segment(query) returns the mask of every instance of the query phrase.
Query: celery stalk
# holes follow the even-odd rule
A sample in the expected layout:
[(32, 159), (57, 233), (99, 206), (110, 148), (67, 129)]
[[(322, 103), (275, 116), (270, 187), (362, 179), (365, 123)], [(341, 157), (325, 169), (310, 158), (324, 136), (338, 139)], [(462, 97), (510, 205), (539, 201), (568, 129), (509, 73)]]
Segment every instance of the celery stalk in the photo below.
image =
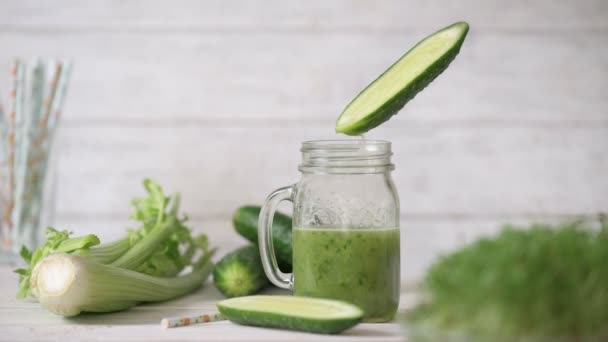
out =
[(88, 251), (88, 256), (93, 260), (100, 263), (105, 264), (111, 263), (117, 259), (122, 255), (129, 249), (131, 245), (128, 237), (127, 237), (112, 242), (91, 247)]
[(157, 247), (168, 238), (173, 232), (176, 225), (176, 220), (173, 218), (170, 219), (154, 228), (152, 232), (151, 232), (143, 239), (130, 248), (127, 252), (111, 263), (112, 266), (114, 266), (132, 270), (135, 269), (145, 262), (149, 257), (157, 251)]
[(107, 312), (127, 309), (141, 302), (161, 301), (168, 300), (189, 293), (202, 285), (211, 272), (213, 265), (209, 258), (202, 257), (206, 262), (187, 275), (168, 278), (156, 277), (113, 266), (100, 264), (82, 256), (66, 254), (55, 254), (47, 257), (37, 264), (32, 273), (30, 285), (42, 306), (49, 311), (58, 315), (68, 317), (77, 315), (82, 312)]

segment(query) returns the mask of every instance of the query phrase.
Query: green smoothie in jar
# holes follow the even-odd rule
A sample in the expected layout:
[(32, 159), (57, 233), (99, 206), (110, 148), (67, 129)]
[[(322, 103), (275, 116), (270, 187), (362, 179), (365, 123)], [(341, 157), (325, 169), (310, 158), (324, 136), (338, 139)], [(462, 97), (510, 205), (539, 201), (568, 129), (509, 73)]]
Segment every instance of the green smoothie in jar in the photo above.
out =
[[(374, 140), (323, 140), (302, 143), (302, 163), (298, 166), (302, 174), (299, 182), (276, 190), (269, 195), (260, 213), (258, 224), (258, 238), (261, 259), (267, 278), (276, 286), (293, 291), (294, 295), (339, 300), (353, 304), (361, 308), (366, 322), (384, 322), (392, 320), (397, 310), (400, 296), (400, 268), (399, 197), (391, 176), (394, 166), (391, 162), (391, 142)], [(292, 273), (285, 273), (279, 269), (274, 252), (272, 232), (272, 218), (281, 200), (293, 202), (292, 239)]]
[(293, 228), (293, 259), (294, 291), (295, 295), (345, 300), (360, 307), (365, 313), (364, 320), (368, 322), (382, 322), (390, 320), (394, 317), (398, 306), (400, 278), (400, 236), (398, 228), (345, 228), (329, 227)]

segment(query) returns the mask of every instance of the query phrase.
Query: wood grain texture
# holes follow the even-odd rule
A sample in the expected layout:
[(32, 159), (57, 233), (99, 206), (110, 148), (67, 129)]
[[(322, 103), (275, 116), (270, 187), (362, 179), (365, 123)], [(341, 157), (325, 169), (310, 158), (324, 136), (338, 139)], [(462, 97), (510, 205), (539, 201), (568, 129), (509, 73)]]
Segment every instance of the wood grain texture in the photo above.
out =
[[(332, 136), (330, 126), (269, 125), (218, 127), (204, 125), (131, 127), (67, 127), (62, 130), (62, 146), (59, 164), (60, 185), (57, 204), (59, 215), (77, 215), (93, 218), (99, 215), (126, 214), (129, 199), (141, 192), (142, 177), (152, 177), (172, 191), (181, 191), (185, 209), (194, 217), (212, 217), (230, 214), (237, 207), (245, 203), (262, 203), (270, 191), (299, 180), (300, 141)], [(489, 126), (476, 129), (448, 127), (394, 127), (389, 125), (368, 137), (392, 140), (396, 169), (393, 173), (401, 199), (402, 212), (417, 215), (440, 215), (453, 213), (490, 215), (523, 213), (560, 214), (592, 213), (608, 208), (608, 156), (605, 152), (608, 125), (554, 128)]]
[[(204, 35), (160, 32), (156, 34), (76, 32), (32, 34), (0, 31), (0, 44), (12, 53), (0, 55), (0, 65), (8, 66), (12, 55), (28, 56), (37, 54), (69, 57), (76, 61), (64, 115), (68, 122), (95, 124), (161, 122), (208, 122), (230, 124), (240, 121), (278, 120), (323, 123), (331, 127), (341, 111), (354, 96), (417, 41), (428, 34), (429, 30), (401, 33), (330, 33), (322, 35), (304, 33), (282, 34), (249, 33)], [(523, 122), (558, 124), (563, 123), (608, 121), (608, 77), (599, 77), (608, 73), (608, 33), (558, 33), (549, 35), (533, 33), (497, 34), (473, 27), (461, 53), (452, 66), (391, 121), (391, 125), (418, 122), (448, 123), (457, 122)]]
[[(229, 341), (269, 341), (309, 341), (313, 339), (320, 342), (345, 341), (375, 342), (380, 341), (403, 341), (403, 332), (399, 322), (379, 324), (361, 324), (339, 335), (321, 335), (281, 330), (242, 326), (226, 321), (194, 325), (187, 327), (168, 329), (161, 328), (160, 320), (165, 317), (200, 314), (215, 309), (215, 302), (224, 297), (208, 282), (201, 289), (189, 295), (171, 301), (141, 305), (126, 311), (107, 314), (87, 314), (68, 319), (53, 315), (41, 308), (37, 303), (15, 300), (14, 295), (17, 287), (16, 276), (7, 266), (0, 266), (0, 341), (39, 341), (43, 340), (64, 341), (86, 340), (91, 341), (202, 341), (220, 342)], [(412, 305), (416, 299), (415, 295), (405, 292), (401, 295), (400, 308), (402, 312)], [(286, 294), (286, 291), (269, 289), (266, 294)]]
[[(374, 1), (352, 0), (291, 2), (275, 0), (229, 1), (100, 0), (84, 4), (75, 0), (40, 1), (3, 1), (0, 7), (0, 70), (6, 71), (0, 79), (0, 89), (6, 90), (8, 65), (12, 56), (41, 55), (71, 57), (76, 64), (60, 131), (57, 182), (57, 224), (81, 233), (100, 232), (103, 240), (115, 237), (127, 223), (129, 199), (141, 193), (140, 181), (152, 176), (169, 190), (182, 192), (184, 206), (200, 229), (208, 231), (223, 253), (245, 242), (232, 232), (229, 216), (238, 205), (261, 202), (271, 190), (298, 180), (299, 144), (305, 140), (337, 137), (332, 133), (335, 119), (351, 98), (419, 39), (454, 20), (468, 20), (472, 28), (461, 53), (450, 68), (385, 126), (373, 131), (368, 138), (392, 140), (397, 168), (393, 175), (402, 200), (403, 279), (414, 282), (435, 257), (477, 236), (494, 232), (506, 221), (552, 220), (604, 210), (608, 207), (608, 18), (607, 0), (422, 1), (406, 0)], [(55, 328), (50, 336), (64, 336), (63, 328)]]
[(389, 0), (380, 2), (369, 0), (343, 0), (333, 1), (315, 0), (303, 2), (274, 0), (236, 1), (229, 2), (218, 0), (207, 1), (185, 0), (167, 2), (162, 0), (146, 1), (142, 0), (118, 1), (107, 0), (91, 2), (85, 6), (78, 0), (62, 0), (49, 3), (42, 0), (4, 2), (0, 17), (0, 23), (11, 28), (112, 29), (124, 30), (143, 29), (166, 29), (243, 30), (274, 30), (278, 31), (295, 30), (321, 31), (330, 30), (371, 30), (404, 29), (415, 27), (433, 28), (453, 21), (466, 20), (479, 27), (487, 28), (524, 30), (535, 29), (607, 29), (608, 25), (605, 19), (608, 14), (608, 4), (602, 0), (581, 0), (577, 1), (557, 0), (528, 1), (524, 0), (502, 1), (442, 1)]

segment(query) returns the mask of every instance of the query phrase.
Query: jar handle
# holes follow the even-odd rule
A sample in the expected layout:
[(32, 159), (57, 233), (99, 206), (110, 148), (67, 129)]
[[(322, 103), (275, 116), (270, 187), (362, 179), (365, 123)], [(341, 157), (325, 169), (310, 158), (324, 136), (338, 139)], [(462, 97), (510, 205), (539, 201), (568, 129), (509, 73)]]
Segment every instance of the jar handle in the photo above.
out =
[(258, 239), (261, 259), (265, 273), (269, 280), (275, 285), (284, 289), (293, 289), (292, 273), (285, 273), (280, 270), (278, 266), (274, 250), (272, 232), (273, 218), (276, 210), (280, 202), (286, 200), (293, 202), (292, 196), (294, 185), (278, 189), (269, 195), (264, 204), (261, 210), (258, 223)]

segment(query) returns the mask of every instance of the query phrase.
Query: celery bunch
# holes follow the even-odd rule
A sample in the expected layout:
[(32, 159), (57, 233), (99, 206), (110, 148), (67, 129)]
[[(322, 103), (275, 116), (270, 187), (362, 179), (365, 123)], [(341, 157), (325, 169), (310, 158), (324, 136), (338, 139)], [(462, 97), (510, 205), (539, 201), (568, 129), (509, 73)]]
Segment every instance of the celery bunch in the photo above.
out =
[[(208, 276), (213, 266), (211, 258), (215, 250), (209, 249), (206, 235), (192, 236), (190, 230), (185, 224), (187, 217), (178, 215), (180, 202), (179, 195), (166, 196), (159, 185), (147, 179), (143, 182), (148, 195), (143, 198), (137, 198), (132, 201), (133, 212), (131, 217), (139, 223), (140, 228), (130, 230), (124, 238), (103, 245), (94, 234), (71, 238), (69, 231), (59, 231), (50, 227), (46, 231), (46, 243), (32, 253), (24, 246), (20, 254), (28, 264), (27, 268), (15, 270), (20, 276), (17, 297), (34, 296), (48, 311), (65, 316), (73, 316), (83, 311), (96, 312), (106, 312), (126, 309), (140, 302), (166, 300), (188, 293), (200, 286)], [(187, 267), (193, 268), (190, 274), (178, 276)]]

